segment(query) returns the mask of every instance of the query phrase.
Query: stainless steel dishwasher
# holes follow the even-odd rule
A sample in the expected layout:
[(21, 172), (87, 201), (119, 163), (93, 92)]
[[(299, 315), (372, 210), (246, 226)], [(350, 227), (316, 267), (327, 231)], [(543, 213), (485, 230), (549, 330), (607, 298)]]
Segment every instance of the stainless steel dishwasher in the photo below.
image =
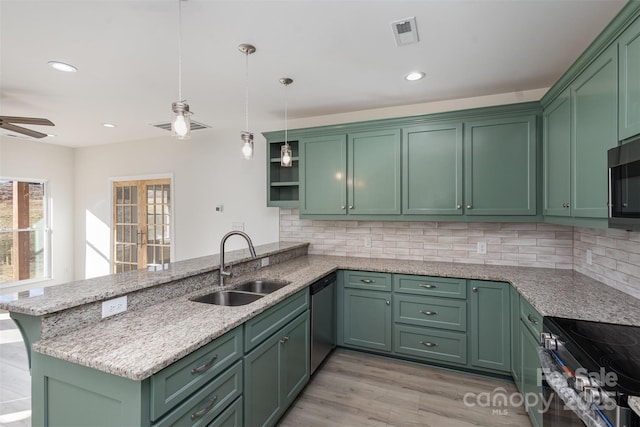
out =
[(335, 347), (336, 343), (336, 279), (338, 275), (334, 272), (311, 285), (311, 351), (310, 362), (312, 375), (327, 356)]

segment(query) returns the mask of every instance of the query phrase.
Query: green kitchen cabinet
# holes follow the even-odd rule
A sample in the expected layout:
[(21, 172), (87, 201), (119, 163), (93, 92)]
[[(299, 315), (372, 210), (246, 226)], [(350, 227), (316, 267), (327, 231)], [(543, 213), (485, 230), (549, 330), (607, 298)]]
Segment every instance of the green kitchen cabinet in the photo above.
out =
[(301, 147), (302, 169), (302, 181), (300, 214), (331, 215), (350, 214), (367, 215), (371, 214), (384, 215), (401, 213), (400, 172), (400, 129), (392, 129), (378, 131), (353, 133), (348, 135), (339, 135), (303, 138)]
[(310, 347), (309, 326), (309, 311), (300, 315), (245, 356), (244, 399), (245, 404), (244, 413), (244, 419), (245, 425), (256, 426), (273, 426), (308, 382), (309, 376), (309, 351)]
[(384, 292), (345, 288), (343, 292), (342, 323), (340, 337), (344, 346), (387, 352), (391, 352), (392, 327), (391, 292)]
[(618, 40), (619, 66), (619, 86), (618, 137), (619, 140), (624, 140), (640, 133), (640, 19), (636, 19), (636, 21), (622, 33)]
[(571, 213), (573, 217), (606, 218), (608, 214), (608, 187), (607, 150), (618, 145), (617, 97), (618, 93), (618, 70), (617, 47), (614, 43), (590, 65), (571, 85), (572, 130), (571, 135), (571, 165), (573, 192), (572, 190)]
[(305, 138), (301, 140), (300, 151), (301, 163), (300, 214), (345, 214), (347, 205), (347, 136), (343, 135), (333, 135)]
[(465, 190), (464, 206), (466, 215), (536, 215), (537, 190), (537, 160), (536, 115), (507, 117), (466, 122), (464, 126)]
[(514, 383), (517, 385), (519, 391), (521, 391), (521, 382), (520, 378), (521, 374), (520, 338), (520, 293), (511, 285), (510, 290), (511, 299), (510, 310), (511, 338), (511, 372)]
[(507, 373), (511, 373), (511, 335), (510, 288), (509, 283), (469, 280), (470, 291), (470, 362), (471, 366)]
[(519, 324), (520, 332), (520, 376), (520, 391), (525, 397), (526, 408), (532, 423), (535, 427), (542, 427), (542, 405), (543, 399), (541, 385), (541, 366), (538, 354), (538, 349), (540, 345), (540, 334), (542, 330), (542, 321), (543, 317), (524, 299), (520, 297), (520, 320)]
[(570, 216), (571, 188), (571, 105), (570, 90), (568, 88), (554, 100), (543, 112), (543, 119), (544, 187), (544, 215), (551, 216)]
[(267, 136), (267, 206), (272, 207), (298, 207), (299, 203), (299, 141), (287, 141), (292, 151), (292, 167), (282, 167), (280, 163), (281, 148), (284, 142), (277, 137), (275, 141)]
[(402, 134), (403, 145), (402, 150), (403, 169), (402, 174), (402, 213), (409, 215), (462, 215), (463, 191), (463, 141), (462, 123), (457, 123), (447, 124), (418, 126), (403, 129)]

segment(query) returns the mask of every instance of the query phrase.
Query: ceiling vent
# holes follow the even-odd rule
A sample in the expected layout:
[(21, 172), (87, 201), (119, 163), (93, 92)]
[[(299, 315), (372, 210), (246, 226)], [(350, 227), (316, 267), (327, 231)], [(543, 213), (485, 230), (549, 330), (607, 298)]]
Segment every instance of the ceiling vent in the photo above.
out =
[[(212, 126), (207, 125), (191, 120), (190, 123), (190, 127), (191, 131), (194, 131), (209, 128)], [(162, 122), (164, 123), (150, 124), (153, 126), (164, 130), (171, 131), (171, 122)]]
[(401, 46), (416, 43), (419, 41), (416, 24), (415, 17), (411, 17), (398, 21), (392, 23), (392, 28), (397, 46)]

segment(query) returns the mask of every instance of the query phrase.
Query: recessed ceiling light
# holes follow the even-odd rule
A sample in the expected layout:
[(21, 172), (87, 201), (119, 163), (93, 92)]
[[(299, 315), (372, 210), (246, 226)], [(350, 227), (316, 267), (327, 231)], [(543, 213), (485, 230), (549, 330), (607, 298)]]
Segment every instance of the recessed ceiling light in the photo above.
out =
[(48, 64), (53, 68), (60, 71), (67, 72), (77, 72), (78, 70), (75, 66), (65, 63), (57, 61), (49, 61)]
[(47, 134), (47, 137), (54, 138), (58, 135), (52, 134)]
[(116, 126), (116, 125), (109, 123), (104, 123), (102, 124), (104, 127), (111, 128), (115, 128)]
[(423, 72), (411, 72), (405, 76), (405, 79), (409, 81), (416, 81), (422, 79), (425, 75), (425, 73)]

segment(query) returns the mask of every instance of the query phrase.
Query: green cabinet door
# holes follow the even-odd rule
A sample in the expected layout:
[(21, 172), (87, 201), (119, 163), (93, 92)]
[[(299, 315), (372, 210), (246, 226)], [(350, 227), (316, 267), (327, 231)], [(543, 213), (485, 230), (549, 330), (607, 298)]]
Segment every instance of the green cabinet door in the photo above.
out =
[(614, 44), (596, 59), (576, 80), (571, 86), (573, 123), (571, 131), (572, 143), (572, 182), (574, 186), (571, 204), (571, 212), (574, 217), (607, 218), (608, 186), (607, 151), (618, 144), (617, 99), (618, 90), (617, 81), (617, 45)]
[(391, 293), (385, 292), (368, 291), (356, 289), (344, 289), (343, 302), (344, 306), (342, 312), (343, 321), (342, 328), (342, 341), (345, 346), (349, 346), (387, 352), (391, 351), (391, 327), (392, 323), (391, 312)]
[(300, 214), (345, 214), (347, 202), (347, 140), (346, 135), (330, 135), (321, 137), (303, 138), (300, 143), (300, 177), (301, 181), (300, 196)]
[(465, 123), (465, 141), (464, 145), (465, 167), (465, 214), (470, 215), (536, 215), (537, 144), (536, 131), (536, 115), (482, 120)]
[(441, 215), (461, 215), (463, 199), (462, 188), (462, 149), (463, 145), (462, 132), (462, 124), (455, 124), (422, 126), (403, 129), (402, 139), (403, 143), (402, 152), (403, 168), (402, 172), (403, 200), (402, 212), (406, 214)]
[(514, 382), (517, 386), (518, 390), (522, 392), (521, 379), (521, 372), (522, 368), (520, 352), (520, 294), (514, 287), (510, 287), (510, 292), (511, 297), (510, 306), (511, 339), (511, 372)]
[(632, 25), (623, 32), (618, 41), (619, 63), (619, 116), (618, 139), (621, 140), (631, 137), (640, 133), (640, 19), (637, 19)]
[(543, 400), (540, 375), (541, 367), (538, 355), (539, 339), (536, 338), (531, 330), (521, 320), (520, 325), (520, 342), (522, 373), (522, 383), (521, 392), (525, 397), (525, 402), (527, 402), (527, 410), (532, 424), (536, 427), (542, 427), (542, 404)]
[(401, 214), (400, 167), (400, 129), (391, 129), (382, 131), (354, 133), (348, 135), (348, 213), (353, 214)]
[(244, 399), (245, 403), (244, 414), (245, 425), (252, 426), (273, 426), (307, 383), (309, 378), (309, 356), (310, 352), (309, 329), (309, 311), (305, 311), (245, 356)]
[(571, 110), (570, 91), (567, 89), (552, 102), (543, 112), (543, 119), (544, 133), (543, 137), (544, 169), (544, 215), (555, 216), (570, 216), (571, 180)]
[(507, 373), (511, 371), (511, 334), (510, 287), (508, 283), (470, 280), (468, 284), (471, 288), (470, 313), (470, 322), (471, 328), (470, 341), (471, 345), (470, 360), (471, 365), (475, 367), (484, 368)]

